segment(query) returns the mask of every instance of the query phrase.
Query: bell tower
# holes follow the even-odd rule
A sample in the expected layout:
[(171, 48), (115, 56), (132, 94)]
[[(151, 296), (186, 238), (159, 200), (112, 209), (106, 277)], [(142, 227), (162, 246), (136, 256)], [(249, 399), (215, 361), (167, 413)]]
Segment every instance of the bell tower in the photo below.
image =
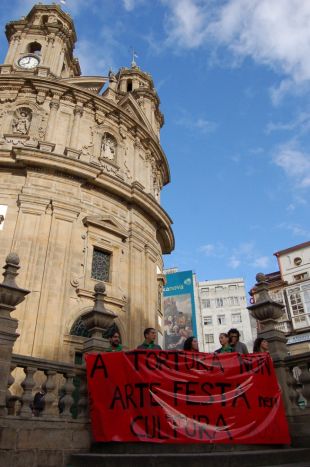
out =
[(73, 57), (73, 51), (76, 40), (76, 34), (73, 22), (70, 16), (61, 10), (59, 6), (55, 4), (51, 5), (39, 5), (34, 6), (27, 16), (17, 21), (12, 21), (7, 24), (6, 29), (6, 35), (9, 42), (9, 49), (4, 64), (10, 68), (8, 72), (13, 71), (31, 72), (43, 76), (52, 76), (58, 78), (68, 78), (81, 75), (78, 60)]

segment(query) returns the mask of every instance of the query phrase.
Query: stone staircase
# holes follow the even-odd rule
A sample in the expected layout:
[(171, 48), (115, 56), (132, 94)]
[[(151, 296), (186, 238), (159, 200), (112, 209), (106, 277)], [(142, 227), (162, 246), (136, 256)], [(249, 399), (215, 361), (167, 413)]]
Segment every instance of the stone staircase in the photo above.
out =
[(68, 467), (88, 466), (99, 467), (194, 467), (238, 467), (242, 466), (249, 467), (269, 467), (274, 466), (291, 467), (310, 467), (310, 448), (292, 448), (280, 446), (258, 446), (214, 445), (198, 444), (180, 445), (166, 444), (162, 445), (150, 443), (100, 443), (93, 445), (91, 452), (82, 454), (73, 454)]

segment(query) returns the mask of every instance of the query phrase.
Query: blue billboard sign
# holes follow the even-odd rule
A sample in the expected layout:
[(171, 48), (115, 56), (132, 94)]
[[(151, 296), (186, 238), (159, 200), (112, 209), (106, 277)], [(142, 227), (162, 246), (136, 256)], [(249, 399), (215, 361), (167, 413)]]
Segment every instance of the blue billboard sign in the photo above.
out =
[(177, 272), (166, 275), (166, 285), (163, 291), (164, 313), (164, 350), (183, 349), (184, 342), (189, 337), (193, 335), (197, 335), (196, 325), (193, 274), (192, 271), (185, 271), (181, 272)]

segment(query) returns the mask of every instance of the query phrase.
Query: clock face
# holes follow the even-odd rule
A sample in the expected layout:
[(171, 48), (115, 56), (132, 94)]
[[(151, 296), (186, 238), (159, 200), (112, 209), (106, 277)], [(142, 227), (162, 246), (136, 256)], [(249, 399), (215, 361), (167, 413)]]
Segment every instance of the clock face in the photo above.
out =
[(38, 57), (31, 55), (26, 55), (18, 60), (18, 66), (25, 69), (32, 69), (38, 66), (38, 65), (40, 61)]

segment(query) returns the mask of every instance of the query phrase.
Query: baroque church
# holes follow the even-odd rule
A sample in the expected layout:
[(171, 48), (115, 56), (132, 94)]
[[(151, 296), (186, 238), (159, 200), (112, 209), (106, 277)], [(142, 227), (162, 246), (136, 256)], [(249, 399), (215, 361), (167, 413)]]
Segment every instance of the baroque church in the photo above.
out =
[(102, 280), (106, 287), (105, 307), (116, 314), (115, 323), (127, 348), (133, 348), (143, 339), (142, 332), (145, 327), (152, 326), (161, 331), (162, 325), (161, 293), (164, 281), (162, 255), (173, 251), (174, 241), (170, 218), (160, 205), (161, 188), (170, 181), (168, 162), (160, 144), (160, 129), (165, 121), (159, 107), (160, 102), (150, 74), (144, 72), (133, 62), (131, 68), (122, 68), (114, 75), (111, 71), (108, 77), (82, 76), (78, 60), (73, 56), (76, 34), (72, 18), (57, 5), (38, 4), (22, 19), (9, 22), (6, 27), (8, 49), (4, 64), (0, 65), (0, 260), (2, 265), (9, 251), (16, 252), (20, 256), (21, 267), (18, 283), (32, 292), (13, 314), (19, 323), (17, 340), (14, 349), (17, 353), (50, 359), (72, 362), (85, 341), (82, 315), (93, 307), (94, 285)]

